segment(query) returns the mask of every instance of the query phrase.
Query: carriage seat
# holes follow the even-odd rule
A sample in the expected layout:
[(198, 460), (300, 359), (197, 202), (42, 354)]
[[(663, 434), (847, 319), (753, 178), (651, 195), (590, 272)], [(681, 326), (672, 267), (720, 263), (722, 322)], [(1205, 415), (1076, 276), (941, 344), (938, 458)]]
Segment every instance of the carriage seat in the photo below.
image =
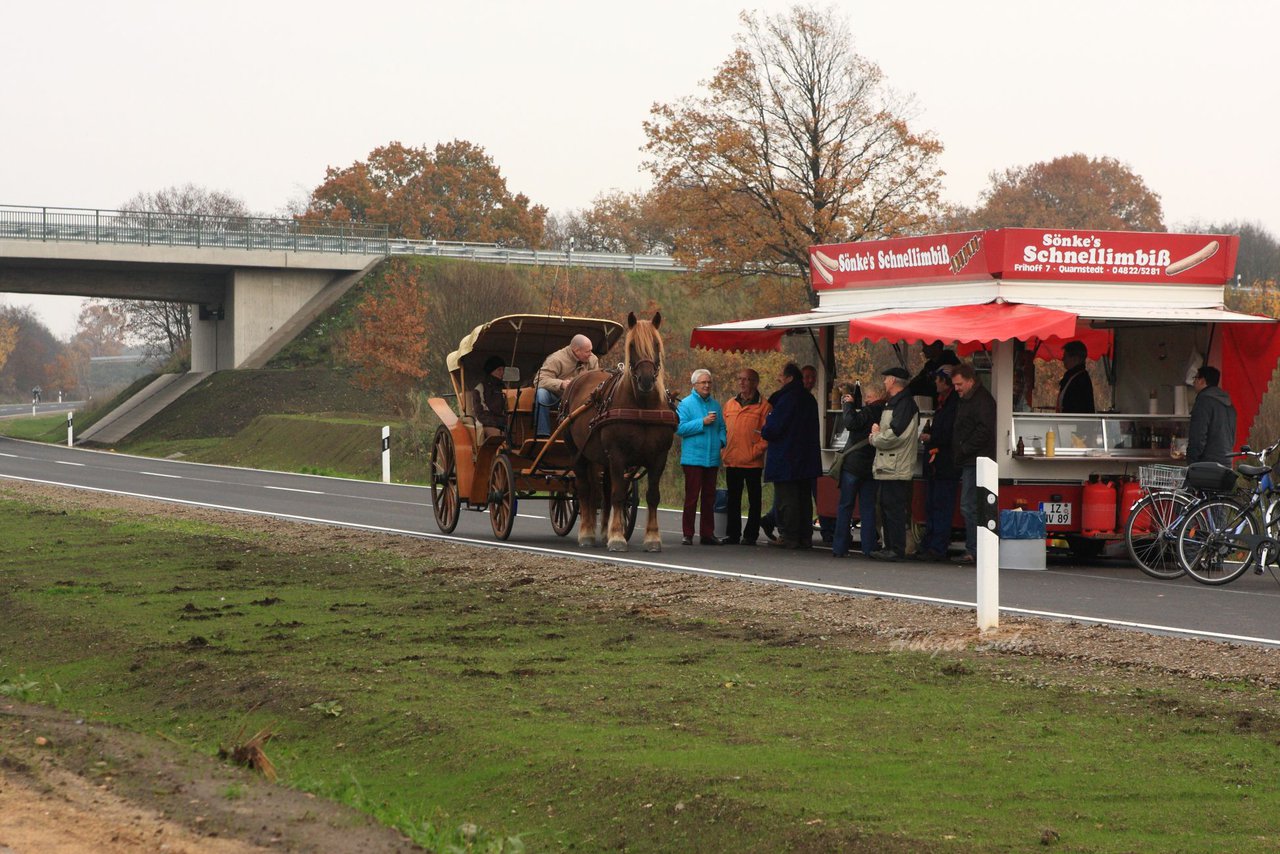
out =
[(513, 413), (511, 436), (513, 446), (519, 448), (526, 440), (534, 438), (535, 432), (533, 413), (535, 389), (531, 386), (518, 388), (509, 388), (504, 391), (506, 405), (508, 413)]

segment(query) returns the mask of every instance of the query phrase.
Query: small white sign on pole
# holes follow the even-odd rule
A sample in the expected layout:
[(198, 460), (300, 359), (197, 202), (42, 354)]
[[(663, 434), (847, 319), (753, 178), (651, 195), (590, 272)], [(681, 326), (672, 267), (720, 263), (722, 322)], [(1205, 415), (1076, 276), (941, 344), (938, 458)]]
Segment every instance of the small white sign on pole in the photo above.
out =
[(382, 429), (382, 438), (381, 442), (382, 456), (382, 481), (385, 483), (391, 483), (390, 464), (390, 427), (385, 425)]
[(73, 447), (73, 412), (67, 412), (67, 447)]
[(976, 583), (977, 625), (980, 631), (997, 627), (999, 623), (999, 574), (998, 497), (999, 470), (995, 460), (980, 456), (977, 460), (976, 486), (978, 506), (976, 512), (977, 526)]

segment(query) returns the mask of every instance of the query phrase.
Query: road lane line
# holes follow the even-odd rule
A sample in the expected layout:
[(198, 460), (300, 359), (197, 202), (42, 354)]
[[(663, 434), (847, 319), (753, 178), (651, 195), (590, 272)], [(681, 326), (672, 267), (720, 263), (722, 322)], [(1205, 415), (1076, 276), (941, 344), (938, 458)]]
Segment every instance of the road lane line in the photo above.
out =
[(322, 495), (327, 493), (322, 491), (302, 489), (298, 488), (276, 486), (264, 485), (262, 488), (270, 490), (283, 491), (295, 493)]
[(174, 479), (182, 479), (182, 476), (157, 472), (139, 471), (138, 473), (143, 475)]
[[(579, 560), (610, 563), (774, 584), (816, 591), (878, 597), (975, 609), (975, 602), (770, 576), (712, 569), (695, 566), (619, 557), (619, 553), (584, 554), (582, 550), (555, 549), (379, 526), (181, 499), (16, 476), (0, 473), (0, 479), (51, 485), (197, 507), (382, 533), (388, 533), (476, 546), (565, 557)], [(1002, 606), (1000, 612), (1143, 630), (1181, 636), (1280, 647), (1280, 638), (1265, 638), (1084, 615)]]
[(69, 466), (81, 467), (85, 467), (86, 464), (82, 463), (66, 461), (58, 460), (52, 461), (57, 464)]

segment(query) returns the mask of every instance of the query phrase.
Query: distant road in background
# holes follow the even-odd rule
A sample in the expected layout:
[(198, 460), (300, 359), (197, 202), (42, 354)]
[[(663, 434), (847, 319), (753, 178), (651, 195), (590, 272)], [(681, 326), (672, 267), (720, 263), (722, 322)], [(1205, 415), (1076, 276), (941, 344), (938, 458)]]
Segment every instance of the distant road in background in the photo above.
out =
[[(42, 402), (35, 405), (36, 415), (46, 415), (59, 412), (77, 411), (84, 406), (84, 401), (55, 402)], [(26, 403), (24, 404), (0, 404), (0, 418), (8, 418), (25, 416), (32, 417), (32, 404)]]

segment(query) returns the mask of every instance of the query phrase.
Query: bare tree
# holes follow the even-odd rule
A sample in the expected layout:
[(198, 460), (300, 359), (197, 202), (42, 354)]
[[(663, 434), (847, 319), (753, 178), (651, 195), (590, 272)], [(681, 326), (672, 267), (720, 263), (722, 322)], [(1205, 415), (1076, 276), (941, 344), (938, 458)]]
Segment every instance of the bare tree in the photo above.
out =
[[(180, 186), (171, 186), (155, 192), (140, 192), (120, 205), (123, 211), (159, 214), (165, 226), (173, 228), (194, 227), (198, 219), (203, 230), (214, 231), (220, 227), (226, 228), (252, 216), (244, 201), (226, 192), (211, 190), (190, 183)], [(127, 300), (110, 300), (108, 306), (125, 314), (125, 331), (143, 348), (145, 355), (167, 360), (189, 349), (191, 322), (188, 305), (178, 302)]]
[(803, 282), (811, 303), (817, 298), (808, 283), (808, 245), (908, 234), (923, 227), (938, 195), (941, 173), (936, 161), (942, 145), (931, 136), (911, 131), (912, 104), (890, 92), (878, 67), (854, 51), (848, 25), (832, 11), (796, 5), (783, 14), (765, 17), (744, 13), (737, 48), (720, 66), (703, 94), (671, 105), (655, 105), (646, 124), (648, 167), (658, 181), (654, 191), (667, 209), (666, 221), (681, 225), (674, 237), (675, 256), (727, 282), (762, 273), (777, 273)]

